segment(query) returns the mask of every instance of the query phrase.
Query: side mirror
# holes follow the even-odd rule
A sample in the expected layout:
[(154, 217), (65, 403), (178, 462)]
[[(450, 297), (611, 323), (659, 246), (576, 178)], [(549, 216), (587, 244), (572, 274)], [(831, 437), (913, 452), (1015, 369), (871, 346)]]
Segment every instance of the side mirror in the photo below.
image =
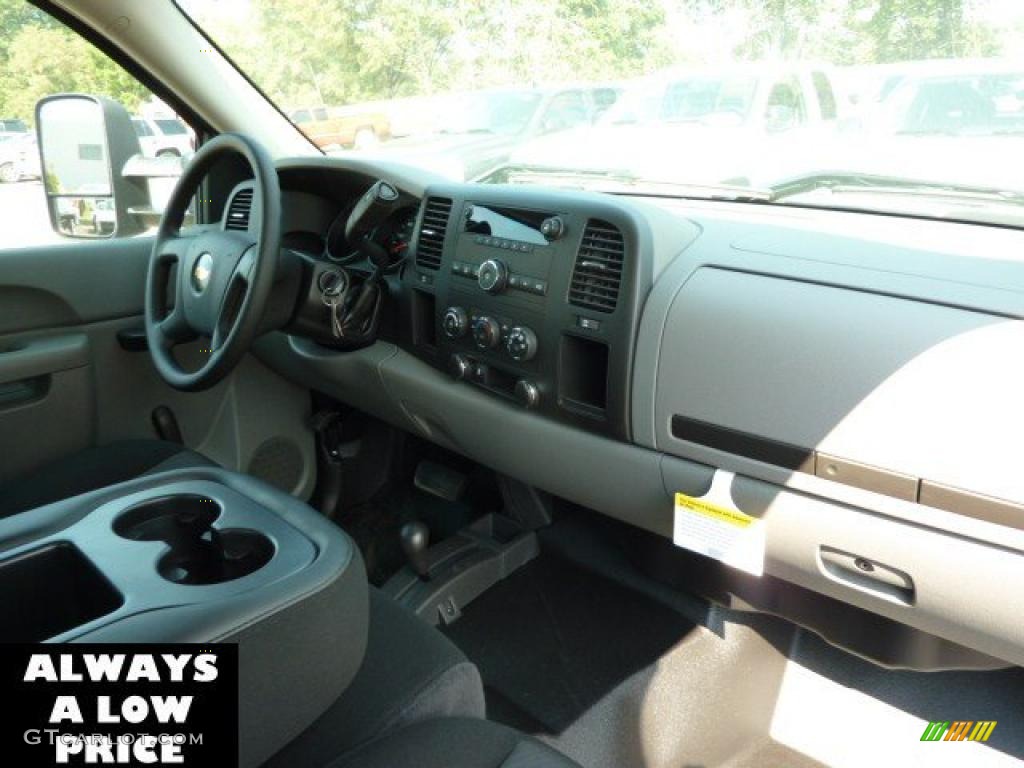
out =
[(40, 99), (36, 107), (36, 122), (44, 185), (52, 227), (59, 233), (70, 237), (93, 238), (134, 235), (147, 230), (147, 221), (135, 212), (150, 210), (149, 190), (145, 179), (123, 175), (122, 170), (130, 158), (141, 153), (141, 147), (128, 113), (122, 105), (110, 99), (80, 94), (61, 94)]

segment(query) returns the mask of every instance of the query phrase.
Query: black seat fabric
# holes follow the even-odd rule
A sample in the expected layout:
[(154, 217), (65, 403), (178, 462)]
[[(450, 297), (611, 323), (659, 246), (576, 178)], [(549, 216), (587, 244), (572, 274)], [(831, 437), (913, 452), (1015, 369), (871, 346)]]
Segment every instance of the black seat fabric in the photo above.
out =
[(457, 718), (445, 718), (415, 724), (363, 747), (330, 764), (330, 768), (579, 768), (576, 763), (538, 741), (507, 727), (485, 720)]
[(483, 718), (485, 714), (484, 692), (479, 671), (445, 636), (379, 591), (371, 587), (367, 649), (359, 672), (343, 694), (317, 721), (265, 764), (264, 768), (318, 767), (324, 766), (361, 745), (416, 722), (443, 717)]
[(88, 449), (43, 466), (0, 485), (0, 517), (5, 517), (146, 474), (195, 466), (207, 466), (213, 463), (201, 455), (178, 444), (159, 440), (124, 440)]

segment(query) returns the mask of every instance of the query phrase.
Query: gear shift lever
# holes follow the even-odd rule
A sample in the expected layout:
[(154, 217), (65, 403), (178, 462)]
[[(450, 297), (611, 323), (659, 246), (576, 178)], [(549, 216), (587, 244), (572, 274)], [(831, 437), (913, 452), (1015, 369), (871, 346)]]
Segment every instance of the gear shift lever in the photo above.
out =
[(427, 556), (427, 550), (429, 543), (429, 528), (422, 522), (416, 521), (405, 524), (400, 531), (401, 546), (410, 566), (420, 579), (429, 581), (429, 560)]

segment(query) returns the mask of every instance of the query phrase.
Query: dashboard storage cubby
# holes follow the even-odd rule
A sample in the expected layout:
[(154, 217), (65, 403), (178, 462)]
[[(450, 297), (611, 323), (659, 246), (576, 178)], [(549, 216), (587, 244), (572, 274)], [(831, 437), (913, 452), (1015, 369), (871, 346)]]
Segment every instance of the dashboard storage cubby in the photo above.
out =
[(116, 611), (123, 603), (123, 597), (76, 547), (66, 542), (57, 542), (0, 562), (0, 612), (4, 617), (0, 642), (40, 642), (61, 634), (76, 627)]
[(193, 494), (175, 494), (148, 500), (125, 511), (114, 521), (114, 530), (119, 536), (134, 541), (161, 541), (170, 548), (157, 562), (157, 571), (165, 580), (184, 585), (210, 585), (241, 578), (255, 572), (267, 564), (274, 555), (275, 547), (268, 537), (257, 531), (249, 529), (220, 530), (214, 526), (224, 507), (214, 499)]

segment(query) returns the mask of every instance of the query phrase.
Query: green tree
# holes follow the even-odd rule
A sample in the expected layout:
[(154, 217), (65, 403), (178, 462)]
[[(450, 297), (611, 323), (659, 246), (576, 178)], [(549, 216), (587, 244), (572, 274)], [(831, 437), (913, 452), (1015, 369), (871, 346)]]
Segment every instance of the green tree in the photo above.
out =
[(966, 0), (876, 0), (868, 7), (863, 0), (859, 0), (850, 6), (856, 12), (868, 18), (858, 25), (856, 17), (851, 19), (850, 27), (862, 36), (867, 44), (864, 52), (873, 62), (883, 63), (926, 58), (951, 58), (990, 55), (996, 52), (996, 39), (993, 31), (969, 20), (966, 13)]
[(31, 121), (34, 116), (35, 104), (41, 97), (62, 92), (79, 92), (105, 96), (118, 100), (133, 112), (149, 94), (147, 90), (105, 55), (81, 37), (62, 27), (31, 25), (23, 26), (9, 44), (4, 83), (4, 111)]
[(107, 96), (119, 100), (130, 110), (135, 110), (150, 93), (102, 52), (37, 8), (22, 0), (0, 0), (0, 61), (4, 74), (0, 86), (0, 114), (5, 117), (19, 117), (30, 123), (34, 121), (35, 104), (41, 97), (62, 92), (79, 92)]

